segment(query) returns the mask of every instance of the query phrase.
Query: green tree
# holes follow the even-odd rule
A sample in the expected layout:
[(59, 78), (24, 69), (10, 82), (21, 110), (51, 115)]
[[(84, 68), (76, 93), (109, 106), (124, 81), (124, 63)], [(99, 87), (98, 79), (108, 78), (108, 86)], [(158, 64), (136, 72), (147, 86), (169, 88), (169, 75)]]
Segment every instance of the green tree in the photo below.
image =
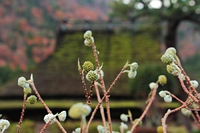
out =
[(131, 1), (123, 0), (115, 0), (111, 5), (112, 11), (111, 15), (114, 17), (118, 17), (124, 19), (130, 20), (132, 21), (141, 23), (141, 21), (157, 25), (165, 23), (166, 25), (166, 33), (164, 39), (166, 47), (176, 47), (176, 39), (177, 35), (176, 32), (181, 22), (185, 21), (189, 21), (195, 23), (200, 24), (200, 5), (199, 7), (200, 1), (198, 0), (129, 0)]

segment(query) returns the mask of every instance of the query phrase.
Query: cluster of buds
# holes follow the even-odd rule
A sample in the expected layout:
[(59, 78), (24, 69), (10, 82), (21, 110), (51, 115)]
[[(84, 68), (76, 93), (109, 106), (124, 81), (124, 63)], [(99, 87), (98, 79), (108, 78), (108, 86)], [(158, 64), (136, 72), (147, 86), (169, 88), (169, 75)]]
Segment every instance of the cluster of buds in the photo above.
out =
[(176, 54), (176, 49), (172, 47), (170, 47), (170, 49), (169, 47), (163, 55), (162, 54), (161, 60), (163, 63), (167, 65), (167, 69), (168, 73), (173, 74), (175, 76), (177, 76), (181, 74), (181, 71), (179, 67), (174, 63), (177, 62), (175, 63), (180, 64), (180, 61), (177, 55)]
[(18, 86), (22, 87), (24, 92), (25, 95), (26, 93), (26, 95), (32, 92), (30, 86), (29, 87), (29, 83), (28, 79), (27, 81), (25, 77), (21, 77), (19, 78), (18, 79)]
[[(103, 70), (100, 69), (102, 69), (102, 65), (99, 69), (97, 69), (94, 70), (94, 66), (92, 62), (90, 61), (85, 61), (82, 66), (83, 67), (83, 71), (86, 72), (86, 79), (91, 82), (93, 82), (99, 79), (100, 77), (100, 76), (101, 73), (102, 78), (104, 75)], [(100, 71), (100, 73), (100, 74), (99, 74), (98, 75), (98, 70)]]
[(160, 97), (164, 98), (164, 100), (167, 104), (168, 103), (172, 102), (172, 98), (171, 95), (168, 94), (168, 91), (160, 91), (159, 93)]
[(92, 46), (92, 45), (94, 42), (94, 38), (92, 36), (92, 32), (89, 30), (85, 32), (83, 38), (85, 39), (84, 42), (85, 46)]
[(133, 63), (126, 65), (129, 66), (130, 66), (130, 70), (125, 70), (123, 71), (128, 73), (128, 77), (131, 79), (135, 78), (137, 74), (137, 71), (138, 67), (139, 67), (137, 62), (133, 62)]
[(58, 116), (59, 121), (65, 121), (66, 117), (67, 117), (67, 115), (66, 111), (61, 111), (63, 112), (57, 113), (54, 115), (55, 114), (50, 114), (50, 113), (44, 116), (44, 120), (46, 124), (47, 123), (52, 124), (56, 122), (56, 117)]

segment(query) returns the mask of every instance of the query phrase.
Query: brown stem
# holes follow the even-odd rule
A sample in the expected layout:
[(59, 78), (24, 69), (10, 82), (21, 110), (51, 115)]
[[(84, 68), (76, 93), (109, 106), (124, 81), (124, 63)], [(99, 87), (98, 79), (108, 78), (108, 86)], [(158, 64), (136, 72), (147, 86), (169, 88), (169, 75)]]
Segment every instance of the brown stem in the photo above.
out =
[(179, 74), (178, 78), (182, 87), (186, 94), (187, 92), (188, 96), (189, 96), (197, 103), (198, 103), (198, 99), (195, 99), (197, 98), (193, 96), (191, 92), (189, 92), (184, 83), (181, 77), (180, 76)]
[(180, 69), (185, 78), (186, 81), (189, 87), (188, 88), (190, 91), (191, 89), (191, 93), (192, 92), (196, 95), (198, 95), (198, 93), (194, 87), (193, 88), (190, 82), (190, 80), (182, 66), (176, 62), (175, 63)]
[(80, 63), (78, 59), (78, 70), (81, 77), (81, 80), (83, 85), (84, 93), (87, 101), (88, 94), (87, 89), (87, 87), (85, 81), (84, 74), (80, 66)]
[(54, 117), (50, 119), (43, 127), (40, 132), (40, 133), (44, 133), (44, 132), (52, 120), (56, 118)]
[[(50, 110), (46, 104), (41, 97), (35, 86), (33, 81), (30, 81), (29, 83), (34, 91), (39, 100), (42, 104), (46, 110), (49, 114), (52, 114), (51, 110)], [(63, 127), (57, 119), (56, 122), (60, 129), (63, 133), (67, 133)]]
[(171, 113), (174, 113), (182, 109), (183, 108), (187, 107), (186, 106), (184, 103), (183, 105), (179, 107), (172, 110), (168, 109), (168, 110), (165, 114), (163, 118), (161, 119), (163, 131), (163, 133), (167, 133), (166, 128), (166, 120)]
[(151, 106), (153, 102), (154, 101), (158, 86), (158, 82), (156, 86), (152, 91), (154, 92), (151, 93), (150, 91), (151, 95), (151, 96), (147, 105), (141, 116), (140, 116), (136, 122), (137, 123), (134, 123), (131, 129), (131, 132), (135, 132), (134, 131), (137, 126), (142, 120), (148, 111)]
[[(104, 127), (104, 131), (108, 130), (106, 128), (106, 121), (104, 113), (104, 109), (101, 103), (100, 107), (100, 111), (102, 119), (102, 122)], [(95, 82), (95, 85), (94, 83), (96, 92), (98, 102), (102, 101), (101, 100), (101, 98), (99, 92), (97, 84), (98, 86), (98, 82)]]
[(126, 68), (128, 63), (129, 62), (127, 62), (122, 69), (113, 82), (110, 86), (109, 88), (101, 99), (101, 100), (96, 106), (91, 115), (90, 120), (89, 120), (86, 128), (86, 132), (84, 133), (88, 133), (88, 130), (91, 123), (98, 109), (102, 103), (105, 99), (106, 97), (112, 89), (116, 82), (120, 77)]
[(106, 101), (106, 108), (108, 121), (109, 129), (110, 132), (112, 132), (112, 125), (110, 111), (109, 98), (106, 93), (106, 90), (104, 81), (102, 76), (100, 72), (100, 65), (97, 53), (96, 47), (94, 43), (92, 43), (92, 47), (95, 60), (98, 71), (98, 73), (100, 76), (100, 80), (102, 87), (102, 92), (104, 93)]
[(25, 112), (26, 106), (26, 100), (27, 96), (28, 95), (24, 94), (23, 103), (21, 114), (19, 122), (17, 126), (17, 132), (20, 133), (20, 130), (22, 123)]

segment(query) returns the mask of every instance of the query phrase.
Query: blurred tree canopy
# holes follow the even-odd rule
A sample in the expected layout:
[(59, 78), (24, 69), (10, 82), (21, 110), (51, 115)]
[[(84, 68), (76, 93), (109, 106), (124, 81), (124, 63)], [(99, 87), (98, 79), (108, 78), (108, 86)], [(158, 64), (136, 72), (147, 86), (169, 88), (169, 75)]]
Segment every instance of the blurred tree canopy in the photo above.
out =
[(136, 23), (148, 23), (155, 27), (157, 26), (161, 26), (161, 24), (165, 24), (165, 29), (166, 31), (164, 39), (166, 47), (176, 47), (176, 36), (177, 38), (176, 32), (180, 23), (183, 21), (190, 21), (194, 23), (200, 24), (200, 5), (199, 7), (200, 1), (198, 0), (115, 0), (111, 5), (112, 11), (111, 16), (132, 21)]

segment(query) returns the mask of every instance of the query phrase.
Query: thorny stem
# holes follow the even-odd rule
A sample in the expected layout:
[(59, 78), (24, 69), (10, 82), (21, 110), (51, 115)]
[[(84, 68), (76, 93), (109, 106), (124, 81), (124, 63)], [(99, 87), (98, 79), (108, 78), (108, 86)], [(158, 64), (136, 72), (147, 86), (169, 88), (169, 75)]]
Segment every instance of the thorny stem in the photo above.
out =
[(112, 132), (112, 125), (110, 112), (109, 97), (108, 95), (107, 97), (106, 91), (105, 84), (102, 76), (100, 72), (100, 65), (97, 53), (96, 47), (94, 43), (92, 43), (92, 47), (95, 60), (98, 71), (98, 73), (100, 76), (100, 81), (102, 86), (102, 90), (105, 96), (106, 102), (106, 108), (108, 121), (109, 129), (110, 132)]
[(113, 82), (110, 86), (109, 88), (101, 99), (101, 100), (96, 106), (91, 115), (90, 120), (89, 120), (86, 128), (86, 132), (84, 133), (88, 133), (88, 130), (91, 123), (98, 109), (102, 103), (105, 99), (108, 94), (112, 89), (116, 82), (120, 77), (126, 68), (128, 63), (129, 62), (127, 62), (122, 69)]
[(20, 133), (20, 130), (23, 119), (25, 112), (26, 106), (26, 102), (27, 94), (24, 94), (23, 103), (21, 114), (19, 122), (17, 126), (17, 132)]
[(134, 123), (131, 129), (131, 132), (133, 132), (137, 126), (142, 120), (148, 111), (151, 106), (153, 102), (157, 91), (158, 85), (158, 83), (156, 83), (156, 87), (152, 89), (154, 90), (151, 91), (153, 91), (150, 98), (148, 103), (145, 109), (140, 117), (141, 118), (137, 118), (139, 119), (135, 122), (137, 123)]
[[(46, 104), (41, 97), (35, 86), (33, 81), (29, 81), (29, 83), (34, 91), (39, 100), (42, 104), (46, 110), (49, 114), (52, 114), (51, 110), (50, 110)], [(56, 118), (56, 122), (60, 129), (63, 133), (67, 133), (63, 127), (57, 119)]]
[[(100, 111), (102, 119), (103, 127), (104, 125), (104, 131), (106, 131), (106, 121), (104, 113), (104, 109), (101, 103), (100, 107)], [(101, 100), (100, 93), (99, 95), (98, 84), (99, 86), (98, 82), (95, 82), (94, 86), (95, 86), (96, 93), (98, 102), (102, 101)]]

